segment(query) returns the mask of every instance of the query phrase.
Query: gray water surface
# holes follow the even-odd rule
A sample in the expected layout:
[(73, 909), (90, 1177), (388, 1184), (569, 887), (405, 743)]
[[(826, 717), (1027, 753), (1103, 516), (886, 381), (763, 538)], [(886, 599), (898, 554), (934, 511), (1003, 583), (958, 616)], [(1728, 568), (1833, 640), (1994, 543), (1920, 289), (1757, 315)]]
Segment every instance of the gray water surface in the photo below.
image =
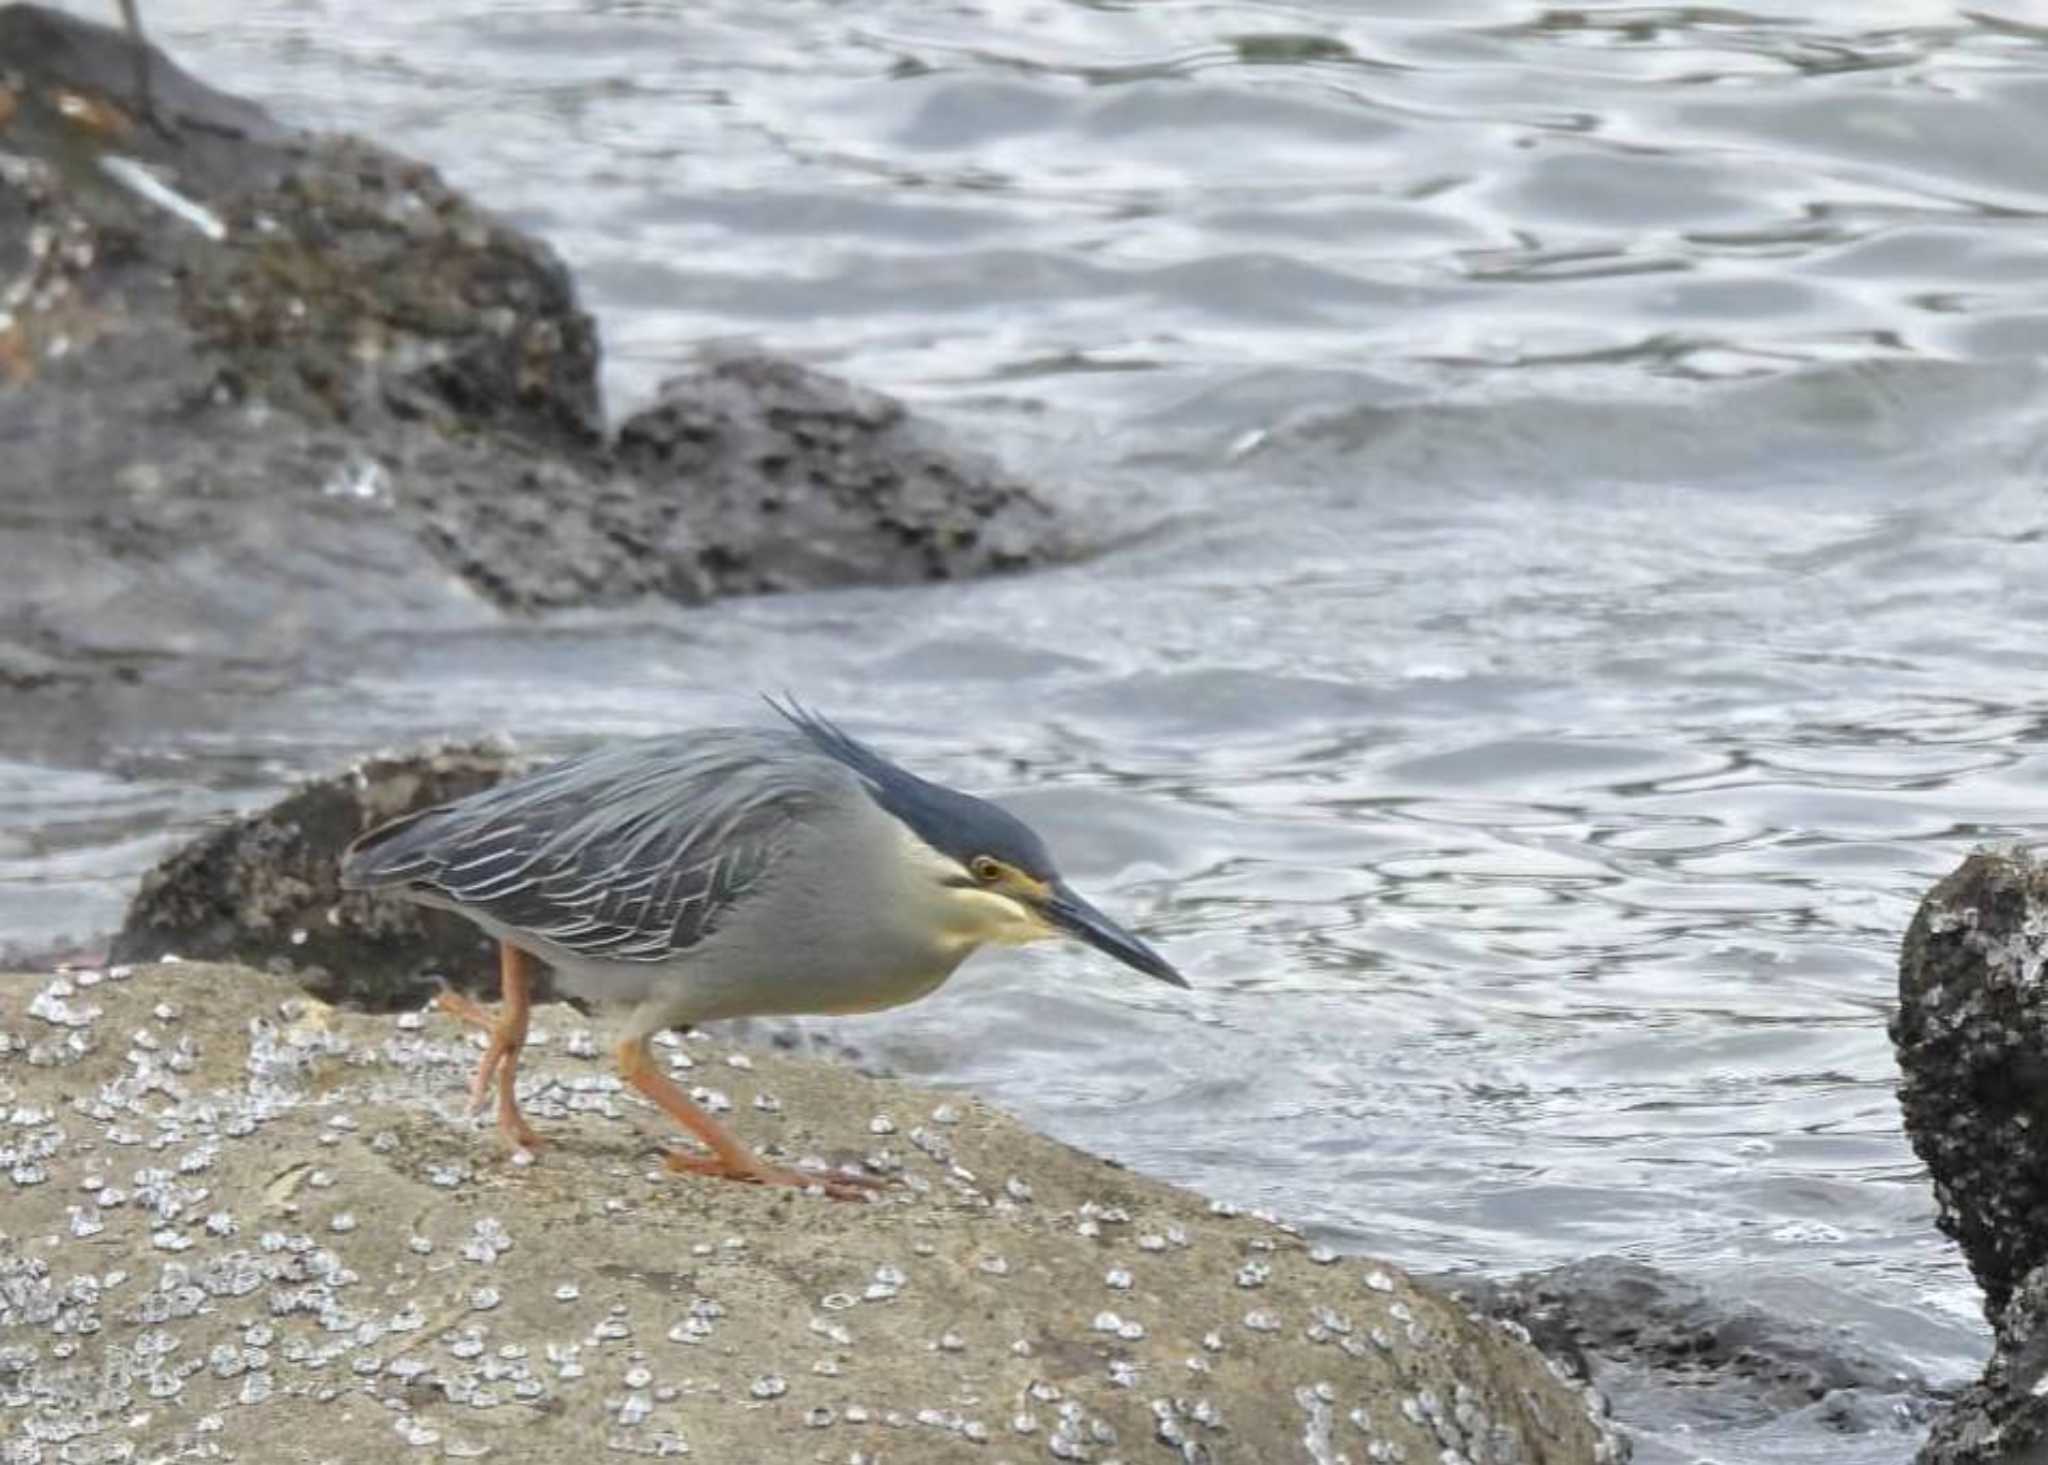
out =
[[(1506, 1272), (1617, 1250), (1848, 1334), (1941, 1382), (1974, 1374), (1985, 1344), (1976, 1298), (1900, 1131), (1886, 1034), (1898, 941), (1918, 896), (1979, 841), (2036, 837), (2047, 797), (2048, 443), (2048, 31), (1987, 11), (1917, 3), (1806, 4), (1793, 11), (1469, 4), (693, 3), (150, 3), (154, 34), (195, 72), (310, 126), (350, 128), (421, 155), (563, 251), (604, 328), (611, 404), (629, 410), (707, 336), (785, 350), (912, 400), (1129, 541), (1101, 562), (1021, 580), (572, 617), (515, 631), (375, 639), (285, 688), (177, 713), (103, 775), (0, 765), (0, 927), (28, 942), (113, 925), (136, 872), (199, 821), (378, 744), (502, 729), (541, 749), (760, 713), (755, 691), (791, 688), (924, 772), (1002, 796), (1048, 831), (1078, 884), (1152, 933), (1196, 984), (1185, 997), (1067, 949), (981, 957), (935, 1001), (834, 1029), (912, 1076), (970, 1086), (1069, 1140), (1413, 1265)], [(1820, 1417), (1709, 1419), (1676, 1398), (1642, 1421), (1648, 1460), (1904, 1462), (1911, 1430), (1838, 1435)]]

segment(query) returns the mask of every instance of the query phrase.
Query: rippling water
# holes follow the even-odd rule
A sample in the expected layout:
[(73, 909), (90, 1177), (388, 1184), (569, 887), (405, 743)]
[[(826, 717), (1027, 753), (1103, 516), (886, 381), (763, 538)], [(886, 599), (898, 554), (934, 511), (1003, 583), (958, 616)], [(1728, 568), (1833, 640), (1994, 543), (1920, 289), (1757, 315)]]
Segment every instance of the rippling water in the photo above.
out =
[[(1069, 951), (983, 958), (932, 1003), (837, 1029), (910, 1073), (972, 1086), (1073, 1141), (1423, 1267), (1517, 1270), (1613, 1249), (1812, 1319), (1945, 1381), (1975, 1372), (1983, 1329), (1899, 1127), (1885, 1030), (1897, 943), (1918, 894), (1978, 841), (2035, 835), (2048, 783), (2043, 351), (2048, 327), (2048, 33), (2016, 18), (1914, 2), (1735, 9), (1467, 4), (693, 3), (152, 3), (155, 33), (193, 70), (310, 125), (353, 128), (416, 152), (558, 245), (604, 324), (610, 399), (628, 409), (709, 335), (785, 349), (917, 401), (1128, 540), (1112, 558), (1027, 580), (588, 617), (446, 640), (383, 638), (281, 690), (165, 717), (104, 775), (0, 767), (0, 920), (31, 938), (116, 918), (132, 873), (192, 822), (378, 743), (507, 727), (542, 748), (755, 712), (754, 689), (791, 687), (934, 775), (1001, 794), (1049, 829), (1079, 883), (1159, 937), (1199, 988), (1188, 1000)], [(1708, 1419), (1667, 1398), (1643, 1422), (1649, 1459), (1905, 1461), (1911, 1432), (1838, 1436), (1816, 1419)]]

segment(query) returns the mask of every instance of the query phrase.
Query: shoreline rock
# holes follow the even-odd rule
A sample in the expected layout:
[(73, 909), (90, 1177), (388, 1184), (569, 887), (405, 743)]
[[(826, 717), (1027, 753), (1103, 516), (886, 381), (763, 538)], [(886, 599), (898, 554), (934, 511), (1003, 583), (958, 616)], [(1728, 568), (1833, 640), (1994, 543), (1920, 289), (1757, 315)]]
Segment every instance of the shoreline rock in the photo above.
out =
[(0, 1375), (17, 1437), (158, 1454), (197, 1448), (272, 1459), (279, 1437), (317, 1438), (321, 1455), (367, 1462), (420, 1459), (420, 1449), (533, 1460), (598, 1448), (760, 1462), (850, 1458), (1112, 1461), (1463, 1460), (1475, 1465), (1576, 1465), (1624, 1458), (1624, 1449), (1532, 1347), (1383, 1264), (1308, 1247), (1297, 1235), (1045, 1140), (978, 1102), (697, 1038), (663, 1050), (683, 1082), (718, 1092), (744, 1133), (784, 1156), (863, 1165), (897, 1180), (874, 1202), (846, 1203), (667, 1174), (656, 1160), (661, 1120), (611, 1081), (577, 1015), (543, 1008), (522, 1096), (550, 1143), (530, 1165), (512, 1162), (460, 1107), (474, 1051), (451, 1020), (346, 1014), (250, 968), (188, 964), (0, 978), (0, 1081), (10, 1165), (0, 1172)]
[(11, 701), (6, 753), (75, 764), (167, 704), (314, 671), (366, 636), (489, 627), (551, 610), (853, 585), (906, 585), (1051, 565), (1085, 553), (1044, 497), (890, 399), (766, 355), (712, 355), (608, 437), (598, 393), (598, 332), (555, 252), (451, 188), (434, 169), (359, 138), (300, 135), (152, 53), (159, 107), (176, 126), (166, 138), (133, 117), (132, 54), (122, 33), (32, 4), (0, 7), (0, 295), (0, 440), (9, 443), (10, 532), (0, 539), (0, 689)]
[(1984, 1372), (1937, 1421), (1918, 1459), (1921, 1465), (2019, 1465), (2048, 1458), (2048, 980), (2048, 872), (2022, 851), (1976, 852), (1922, 900), (1903, 943), (1899, 969), (1899, 1004), (1890, 1029), (1900, 1068), (1899, 1098), (1907, 1133), (1932, 1179), (1940, 1228), (1957, 1242), (1982, 1290), (1996, 1345)]

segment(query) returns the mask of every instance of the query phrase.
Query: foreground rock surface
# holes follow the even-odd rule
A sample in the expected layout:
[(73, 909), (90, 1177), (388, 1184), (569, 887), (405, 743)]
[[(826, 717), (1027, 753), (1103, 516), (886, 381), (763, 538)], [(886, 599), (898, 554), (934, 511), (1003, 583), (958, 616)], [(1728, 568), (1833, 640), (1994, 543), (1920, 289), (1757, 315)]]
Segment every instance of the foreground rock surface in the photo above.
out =
[(1581, 1462), (1613, 1458), (1580, 1393), (1560, 1381), (1532, 1348), (1382, 1265), (1312, 1250), (1292, 1234), (1049, 1142), (979, 1103), (694, 1039), (667, 1050), (683, 1079), (726, 1096), (740, 1128), (774, 1153), (869, 1166), (897, 1182), (867, 1204), (670, 1176), (657, 1163), (658, 1116), (619, 1093), (573, 1013), (542, 1009), (522, 1094), (551, 1142), (534, 1164), (513, 1164), (458, 1109), (473, 1052), (444, 1019), (347, 1015), (255, 970), (191, 963), (93, 974), (0, 976), (0, 1145), (0, 1413), (10, 1437), (49, 1449), (275, 1460), (563, 1459), (606, 1450), (742, 1462), (890, 1460)]
[(1940, 1227), (1960, 1244), (1983, 1293), (1997, 1346), (1983, 1376), (1938, 1420), (1920, 1457), (1922, 1465), (1978, 1465), (2048, 1461), (2048, 981), (2048, 871), (2018, 852), (1979, 852), (1930, 892), (1916, 914), (1901, 951), (1898, 1010), (1890, 1027), (1901, 1071), (1899, 1092), (1907, 1133), (1933, 1179)]
[(131, 54), (121, 34), (37, 5), (0, 5), (0, 443), (7, 444), (8, 533), (0, 538), (0, 692), (10, 700), (4, 751), (85, 763), (132, 725), (161, 726), (182, 698), (260, 697), (286, 672), (302, 683), (363, 637), (492, 626), (523, 613), (662, 598), (688, 605), (717, 594), (962, 577), (1070, 558), (1072, 547), (1049, 506), (990, 462), (954, 448), (891, 401), (769, 357), (722, 358), (669, 384), (661, 400), (607, 441), (599, 400), (597, 331), (554, 252), (451, 189), (432, 168), (354, 138), (301, 135), (155, 57), (154, 73), (168, 136), (134, 120)]

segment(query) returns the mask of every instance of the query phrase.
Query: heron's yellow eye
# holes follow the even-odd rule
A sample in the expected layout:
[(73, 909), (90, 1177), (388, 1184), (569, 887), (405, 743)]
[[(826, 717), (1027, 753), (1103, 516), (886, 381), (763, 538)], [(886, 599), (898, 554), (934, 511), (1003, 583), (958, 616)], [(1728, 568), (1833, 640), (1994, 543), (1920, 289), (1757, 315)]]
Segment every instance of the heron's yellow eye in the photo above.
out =
[(996, 883), (1003, 876), (1003, 867), (997, 860), (987, 856), (978, 856), (970, 864), (970, 871), (976, 879), (986, 884)]

